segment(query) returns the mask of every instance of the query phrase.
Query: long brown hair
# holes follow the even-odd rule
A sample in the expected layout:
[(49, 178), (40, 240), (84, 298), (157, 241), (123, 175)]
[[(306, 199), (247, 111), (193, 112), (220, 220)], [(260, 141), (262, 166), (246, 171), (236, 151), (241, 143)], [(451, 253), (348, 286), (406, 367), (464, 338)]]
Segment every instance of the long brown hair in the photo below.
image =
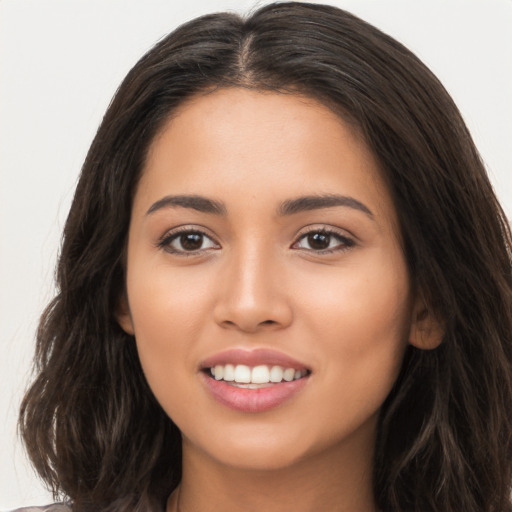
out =
[(383, 511), (429, 511), (502, 512), (512, 510), (510, 499), (512, 448), (512, 290), (511, 233), (470, 136), (453, 101), (432, 73), (404, 46), (353, 15), (333, 7), (291, 2), (264, 6), (247, 18), (225, 13), (203, 16), (178, 28), (147, 53), (127, 75), (105, 115), (85, 161), (65, 229), (57, 276), (58, 294), (42, 315), (37, 337), (36, 377), (21, 406), (20, 429), (35, 468), (56, 494), (69, 498), (77, 511), (141, 511), (162, 506), (181, 478), (181, 434), (156, 401), (143, 376), (133, 338), (124, 333), (115, 320), (115, 309), (124, 286), (123, 259), (133, 197), (150, 143), (168, 118), (185, 99), (213, 87), (246, 87), (306, 94), (324, 103), (361, 132), (378, 160), (398, 213), (412, 285), (445, 329), (442, 346), (429, 352), (408, 347), (400, 376), (382, 408), (374, 466), (374, 500)]

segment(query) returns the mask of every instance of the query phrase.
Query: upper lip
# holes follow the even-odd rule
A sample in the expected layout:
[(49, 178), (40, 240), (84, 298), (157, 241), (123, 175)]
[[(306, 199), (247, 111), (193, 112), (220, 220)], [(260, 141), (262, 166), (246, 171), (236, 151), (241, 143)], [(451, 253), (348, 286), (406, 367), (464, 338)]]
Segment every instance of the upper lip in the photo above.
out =
[(217, 353), (201, 362), (200, 369), (210, 368), (218, 365), (235, 364), (233, 365), (241, 364), (253, 367), (258, 365), (281, 366), (285, 368), (293, 368), (297, 370), (311, 370), (308, 366), (301, 362), (281, 352), (265, 348), (260, 348), (251, 350), (243, 349), (231, 349)]

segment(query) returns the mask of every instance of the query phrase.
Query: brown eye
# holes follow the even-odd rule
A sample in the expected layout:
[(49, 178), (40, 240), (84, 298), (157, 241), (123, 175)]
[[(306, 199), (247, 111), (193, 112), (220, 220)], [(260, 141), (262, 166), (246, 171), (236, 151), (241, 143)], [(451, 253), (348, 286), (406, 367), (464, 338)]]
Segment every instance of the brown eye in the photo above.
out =
[(316, 230), (302, 235), (298, 241), (293, 246), (293, 248), (306, 250), (312, 252), (323, 253), (341, 251), (356, 245), (353, 240), (334, 231)]
[(200, 249), (203, 243), (203, 235), (199, 233), (188, 233), (180, 235), (179, 239), (179, 243), (184, 250), (189, 251), (195, 251)]
[(220, 248), (218, 244), (205, 234), (199, 231), (191, 231), (183, 231), (172, 233), (164, 237), (158, 244), (158, 246), (168, 252), (175, 254), (199, 253), (207, 250)]
[(311, 249), (318, 250), (323, 250), (328, 248), (330, 244), (331, 236), (327, 234), (323, 233), (312, 233), (307, 236), (307, 241)]

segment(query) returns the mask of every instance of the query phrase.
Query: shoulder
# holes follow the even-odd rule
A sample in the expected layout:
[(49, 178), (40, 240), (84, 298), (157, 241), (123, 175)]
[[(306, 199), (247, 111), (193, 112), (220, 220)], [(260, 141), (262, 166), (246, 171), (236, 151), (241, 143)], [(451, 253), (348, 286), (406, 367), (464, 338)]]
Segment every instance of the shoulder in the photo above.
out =
[(50, 505), (33, 507), (22, 508), (11, 511), (12, 512), (71, 512), (71, 507), (65, 504), (59, 503)]

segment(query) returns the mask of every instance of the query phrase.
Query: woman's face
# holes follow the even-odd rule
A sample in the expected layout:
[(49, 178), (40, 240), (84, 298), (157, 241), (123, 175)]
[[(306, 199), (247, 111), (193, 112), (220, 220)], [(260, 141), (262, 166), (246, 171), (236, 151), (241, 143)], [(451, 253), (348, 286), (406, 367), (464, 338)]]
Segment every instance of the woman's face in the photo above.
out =
[(414, 309), (407, 270), (399, 238), (396, 212), (371, 152), (354, 130), (324, 106), (302, 96), (232, 88), (194, 97), (171, 119), (153, 143), (134, 201), (129, 236), (127, 263), (127, 300), (117, 317), (125, 330), (135, 335), (142, 366), (154, 395), (183, 433), (184, 454), (198, 452), (219, 463), (240, 468), (277, 468), (340, 450), (357, 455), (361, 449), (373, 446), (378, 411), (396, 379), (413, 326)]

